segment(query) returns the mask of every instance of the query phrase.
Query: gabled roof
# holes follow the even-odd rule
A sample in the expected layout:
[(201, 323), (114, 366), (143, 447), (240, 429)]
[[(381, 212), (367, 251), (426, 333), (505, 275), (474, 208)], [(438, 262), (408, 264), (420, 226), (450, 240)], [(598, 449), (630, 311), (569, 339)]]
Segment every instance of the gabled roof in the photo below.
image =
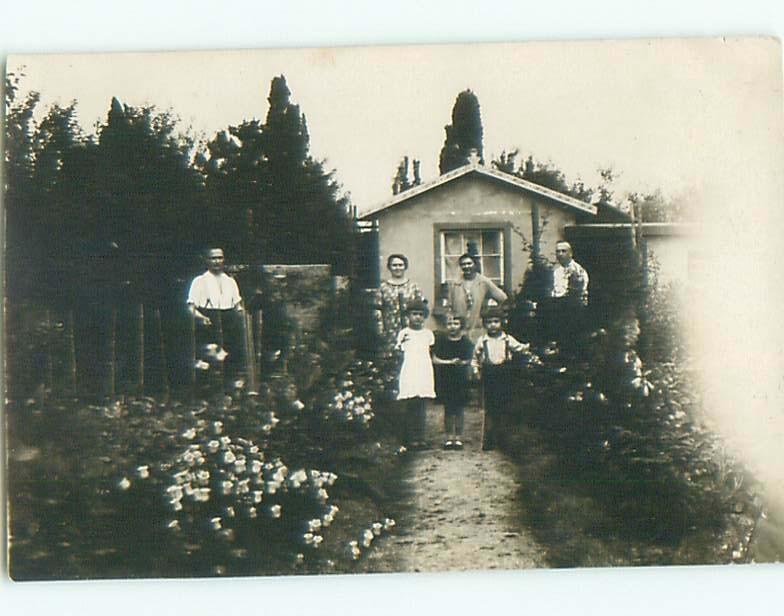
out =
[(474, 163), (470, 163), (448, 172), (429, 182), (416, 186), (405, 191), (360, 216), (361, 219), (368, 219), (383, 211), (449, 182), (469, 174), (474, 173), (496, 180), (525, 191), (537, 194), (584, 213), (595, 216), (597, 212), (597, 207), (562, 193), (519, 178), (515, 176)]

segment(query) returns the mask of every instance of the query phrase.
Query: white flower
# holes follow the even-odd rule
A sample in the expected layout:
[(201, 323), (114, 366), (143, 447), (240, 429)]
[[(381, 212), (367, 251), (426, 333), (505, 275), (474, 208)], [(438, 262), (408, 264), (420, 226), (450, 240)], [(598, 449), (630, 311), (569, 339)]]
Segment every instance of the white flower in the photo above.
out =
[(313, 544), (315, 548), (319, 548), (318, 547), (323, 541), (323, 537), (320, 535), (315, 535), (313, 539)]
[(120, 489), (124, 491), (129, 489), (131, 486), (131, 482), (127, 477), (123, 477), (117, 484)]
[(223, 422), (219, 421), (214, 421), (212, 425), (213, 431), (216, 435), (220, 435), (222, 433), (223, 427)]
[(223, 462), (226, 464), (233, 464), (236, 460), (234, 453), (230, 451), (226, 451), (223, 455)]
[(392, 529), (396, 524), (395, 520), (390, 518), (385, 518), (384, 523), (384, 529), (388, 531)]
[(329, 497), (328, 493), (324, 488), (320, 488), (317, 492), (316, 494), (316, 498), (322, 502), (326, 501)]
[(276, 493), (279, 484), (273, 481), (268, 481), (270, 482), (266, 482), (265, 491), (267, 494), (272, 495)]
[(196, 476), (197, 480), (201, 483), (205, 483), (209, 480), (210, 476), (210, 475), (209, 471), (205, 470), (201, 470), (197, 471)]
[(380, 536), (381, 534), (382, 528), (382, 524), (378, 522), (374, 522), (371, 527), (372, 533), (376, 536)]
[(246, 466), (244, 462), (237, 461), (234, 465), (234, 472), (238, 474), (243, 474), (246, 470)]
[(327, 514), (323, 516), (322, 521), (322, 526), (325, 527), (329, 527), (334, 520), (334, 516)]
[(141, 479), (145, 479), (150, 477), (150, 471), (149, 466), (145, 465), (144, 465), (142, 466), (137, 467), (137, 473)]
[(273, 518), (277, 519), (281, 517), (282, 513), (282, 509), (281, 505), (277, 504), (270, 507), (270, 514), (271, 514)]
[(292, 405), (295, 409), (299, 411), (304, 410), (305, 406), (303, 402), (299, 400), (295, 400), (292, 404)]
[(309, 531), (313, 531), (318, 530), (322, 527), (322, 523), (321, 519), (315, 518), (317, 519), (313, 519), (308, 522), (308, 527)]
[(210, 525), (214, 530), (218, 530), (222, 528), (222, 522), (220, 517), (212, 517), (210, 521)]
[(258, 490), (254, 490), (253, 493), (253, 499), (254, 503), (261, 503), (263, 499), (263, 491)]
[(254, 459), (251, 463), (250, 467), (250, 471), (252, 474), (256, 474), (260, 473), (262, 469), (262, 465), (260, 461)]
[(308, 532), (303, 535), (303, 539), (306, 545), (309, 545), (313, 543), (314, 537), (313, 533)]
[(194, 365), (194, 368), (198, 370), (204, 371), (209, 370), (210, 367), (208, 363), (202, 360), (197, 360)]
[(226, 448), (230, 445), (231, 441), (231, 438), (227, 436), (223, 436), (219, 439), (221, 444), (222, 448)]
[(234, 485), (232, 481), (231, 481), (226, 480), (221, 482), (221, 486), (223, 495), (227, 495), (231, 494)]
[(173, 530), (180, 530), (180, 526), (179, 521), (175, 519), (175, 520), (170, 521), (167, 527)]
[(250, 507), (248, 510), (248, 517), (252, 519), (257, 517), (257, 511), (256, 507)]
[(339, 511), (339, 507), (335, 505), (331, 505), (329, 511), (329, 515), (333, 516), (334, 517)]
[(228, 505), (225, 509), (225, 515), (230, 518), (235, 517), (235, 511), (233, 507)]
[(194, 439), (196, 435), (196, 431), (194, 428), (191, 428), (182, 433), (182, 435), (185, 439), (191, 440)]

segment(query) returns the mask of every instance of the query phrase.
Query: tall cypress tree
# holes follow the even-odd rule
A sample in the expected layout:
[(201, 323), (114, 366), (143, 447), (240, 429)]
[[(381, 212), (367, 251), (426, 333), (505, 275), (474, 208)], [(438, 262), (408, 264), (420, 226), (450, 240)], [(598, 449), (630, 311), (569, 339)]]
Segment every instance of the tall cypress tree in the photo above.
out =
[(330, 263), (344, 270), (351, 243), (351, 224), (348, 199), (340, 193), (340, 188), (334, 179), (334, 173), (325, 170), (323, 161), (315, 160), (309, 153), (310, 140), (305, 115), (301, 113), (299, 106), (291, 102), (291, 93), (283, 75), (272, 79), (268, 100), (269, 108), (261, 133), (262, 164), (265, 182), (261, 196), (263, 209), (261, 219), (267, 230), (269, 252), (268, 257), (281, 262), (302, 263)]
[(306, 117), (292, 100), (285, 76), (272, 78), (268, 99), (269, 107), (264, 123), (254, 119), (220, 132), (207, 146), (208, 152), (196, 161), (204, 173), (211, 212), (219, 217), (213, 227), (222, 233), (217, 239), (237, 258), (252, 262), (279, 263), (328, 263), (345, 272), (351, 247), (351, 221), (348, 198), (341, 194), (333, 173), (325, 170), (323, 161), (315, 160), (309, 153), (310, 141)]
[(458, 94), (452, 112), (452, 124), (445, 126), (446, 139), (440, 154), (439, 165), (439, 170), (442, 175), (467, 163), (472, 150), (476, 150), (481, 163), (484, 163), (482, 142), (483, 134), (478, 97), (468, 88)]

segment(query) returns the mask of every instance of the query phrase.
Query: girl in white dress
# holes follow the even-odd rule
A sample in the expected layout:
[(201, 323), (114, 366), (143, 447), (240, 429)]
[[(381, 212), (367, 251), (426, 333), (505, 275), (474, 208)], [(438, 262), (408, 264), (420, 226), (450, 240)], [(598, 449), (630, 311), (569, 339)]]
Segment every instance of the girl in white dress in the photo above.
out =
[(414, 299), (407, 304), (408, 326), (402, 329), (397, 336), (396, 349), (402, 352), (403, 358), (399, 376), (399, 383), (397, 399), (405, 401), (405, 408), (403, 426), (403, 442), (405, 446), (414, 449), (421, 449), (425, 447), (425, 400), (435, 398), (434, 377), (431, 349), (435, 341), (433, 332), (423, 326), (427, 313), (427, 305), (420, 299)]

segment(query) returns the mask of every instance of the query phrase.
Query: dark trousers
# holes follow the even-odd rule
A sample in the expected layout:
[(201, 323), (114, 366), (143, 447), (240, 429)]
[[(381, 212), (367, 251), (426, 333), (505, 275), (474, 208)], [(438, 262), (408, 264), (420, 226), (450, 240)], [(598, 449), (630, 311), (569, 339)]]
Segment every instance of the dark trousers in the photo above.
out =
[[(203, 309), (198, 310), (209, 318), (212, 323), (208, 326), (201, 325), (197, 320), (195, 336), (197, 358), (207, 361), (210, 365), (209, 372), (212, 376), (208, 382), (215, 382), (214, 374), (218, 373), (222, 374), (222, 387), (226, 388), (242, 374), (244, 363), (244, 336), (242, 314), (232, 309), (225, 310)], [(212, 344), (216, 344), (218, 349), (224, 349), (228, 354), (225, 360), (221, 363), (216, 361), (209, 356), (206, 348)]]
[(512, 388), (511, 367), (504, 364), (499, 365), (485, 364), (482, 368), (482, 385), (484, 414), (483, 449), (495, 449), (503, 435), (511, 410)]

